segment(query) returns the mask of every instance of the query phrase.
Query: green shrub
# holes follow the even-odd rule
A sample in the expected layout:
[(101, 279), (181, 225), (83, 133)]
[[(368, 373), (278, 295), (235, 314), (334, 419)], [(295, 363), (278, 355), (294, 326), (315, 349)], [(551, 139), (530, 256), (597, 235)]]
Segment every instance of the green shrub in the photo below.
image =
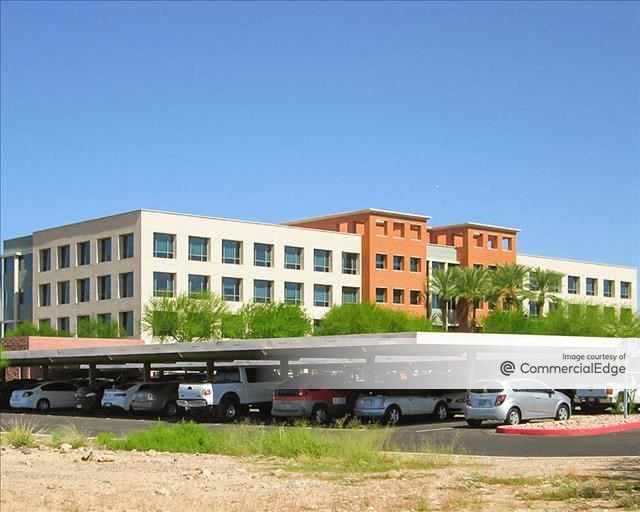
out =
[(22, 447), (33, 447), (37, 445), (37, 437), (42, 431), (36, 419), (34, 419), (27, 416), (9, 420), (7, 425), (6, 442), (11, 445), (17, 448)]
[(90, 318), (92, 319), (85, 319), (78, 322), (77, 331), (77, 336), (88, 338), (126, 338), (128, 335), (126, 330), (115, 321), (109, 322), (103, 322), (98, 319)]
[(5, 338), (9, 339), (14, 338), (33, 336), (71, 337), (72, 333), (65, 331), (59, 331), (47, 324), (42, 324), (38, 326), (28, 322), (26, 323), (22, 323), (18, 325), (13, 329), (5, 333)]
[(432, 326), (428, 319), (403, 312), (381, 307), (375, 304), (367, 303), (360, 304), (344, 304), (332, 307), (316, 329), (316, 335), (337, 335), (396, 332), (432, 331)]
[(621, 311), (619, 315), (612, 314), (609, 309), (587, 304), (568, 304), (564, 303), (553, 309), (545, 317), (531, 317), (526, 315), (521, 311), (513, 311), (493, 310), (484, 320), (484, 332), (489, 333), (520, 334), (551, 335), (613, 337), (635, 337), (640, 336), (640, 320), (638, 316)]
[(74, 424), (68, 424), (70, 425), (58, 426), (52, 429), (50, 433), (51, 435), (50, 444), (54, 447), (58, 447), (64, 444), (70, 444), (74, 449), (77, 448), (87, 446), (88, 443), (86, 435), (80, 431), (78, 429)]

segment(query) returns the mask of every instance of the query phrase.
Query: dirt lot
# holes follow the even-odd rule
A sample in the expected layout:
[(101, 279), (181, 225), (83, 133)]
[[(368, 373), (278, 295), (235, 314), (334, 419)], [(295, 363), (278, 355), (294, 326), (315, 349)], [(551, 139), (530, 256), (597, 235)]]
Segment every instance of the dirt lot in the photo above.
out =
[(429, 470), (392, 471), (385, 473), (314, 473), (297, 471), (285, 461), (274, 459), (237, 458), (214, 455), (190, 455), (148, 452), (114, 452), (94, 449), (89, 458), (89, 449), (71, 450), (67, 454), (51, 448), (17, 449), (2, 446), (0, 462), (0, 509), (4, 512), (21, 511), (194, 511), (199, 510), (252, 511), (290, 511), (309, 510), (328, 511), (525, 510), (589, 509), (593, 508), (637, 510), (640, 500), (640, 458), (563, 460), (559, 459), (492, 459), (477, 457), (448, 457), (445, 467)]

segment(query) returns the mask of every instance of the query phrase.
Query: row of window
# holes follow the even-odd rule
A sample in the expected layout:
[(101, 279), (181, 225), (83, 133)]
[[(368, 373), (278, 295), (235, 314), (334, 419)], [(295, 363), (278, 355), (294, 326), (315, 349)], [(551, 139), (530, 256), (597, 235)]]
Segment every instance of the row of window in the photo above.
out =
[[(154, 272), (153, 277), (153, 296), (170, 297), (175, 296), (175, 287), (176, 275), (172, 273)], [(232, 302), (241, 302), (243, 298), (243, 279), (231, 277), (222, 277), (221, 295), (224, 300)], [(272, 302), (274, 297), (274, 282), (269, 280), (254, 279), (253, 284), (253, 302)], [(303, 283), (293, 282), (284, 282), (284, 302), (288, 304), (303, 304)], [(315, 284), (313, 305), (320, 307), (329, 307), (333, 304), (332, 285)], [(188, 293), (194, 295), (210, 290), (209, 276), (203, 275), (188, 275)], [(342, 303), (356, 303), (360, 301), (360, 290), (356, 287), (342, 287)]]
[[(134, 332), (134, 315), (133, 311), (124, 311), (118, 313), (118, 322), (120, 326), (126, 330), (128, 336), (133, 336)], [(56, 320), (56, 328), (60, 331), (70, 332), (70, 317), (58, 317)], [(106, 323), (112, 323), (112, 315), (109, 313), (104, 313), (96, 315), (97, 320)], [(76, 326), (81, 322), (85, 320), (89, 320), (90, 316), (76, 316)], [(39, 325), (51, 325), (51, 319), (47, 318), (39, 319)]]
[[(599, 296), (599, 280), (596, 278), (591, 278), (587, 277), (585, 280), (585, 294), (588, 296)], [(614, 280), (603, 279), (602, 295), (606, 298), (616, 298), (616, 284)], [(567, 290), (569, 294), (581, 294), (581, 278), (577, 276), (568, 276), (568, 283)], [(631, 282), (620, 281), (619, 298), (624, 299), (631, 299)]]
[[(406, 303), (405, 290), (401, 289), (394, 289), (392, 291), (392, 303), (395, 304), (401, 305)], [(376, 303), (388, 303), (388, 288), (376, 288)], [(410, 305), (420, 305), (421, 291), (417, 290), (410, 290), (408, 299)]]
[[(112, 262), (112, 237), (97, 239), (95, 249), (96, 258), (97, 263)], [(76, 266), (82, 266), (92, 264), (92, 249), (90, 241), (84, 241), (76, 244)], [(118, 255), (119, 259), (125, 259), (132, 258), (134, 254), (134, 239), (132, 233), (119, 235), (119, 245)], [(71, 267), (71, 245), (67, 244), (56, 247), (57, 264), (56, 269), (63, 269)], [(53, 267), (51, 248), (45, 248), (39, 250), (39, 272), (51, 271)]]
[[(134, 296), (134, 283), (133, 272), (127, 272), (118, 274), (118, 287), (117, 296), (120, 298), (129, 298)], [(96, 277), (96, 300), (108, 300), (112, 298), (112, 275), (105, 275)], [(90, 301), (90, 288), (91, 290), (90, 278), (83, 278), (75, 280), (75, 302), (82, 303)], [(56, 283), (56, 297), (58, 305), (71, 304), (71, 280), (61, 281)], [(50, 306), (52, 303), (52, 283), (46, 283), (39, 286), (39, 304), (41, 307)]]
[[(154, 233), (153, 257), (172, 259), (176, 258), (175, 243), (175, 234)], [(189, 236), (188, 241), (188, 259), (194, 261), (210, 261), (210, 238)], [(228, 264), (243, 264), (243, 242), (232, 240), (222, 240), (221, 249), (221, 262)], [(253, 265), (261, 267), (274, 267), (274, 245), (265, 243), (253, 243)], [(285, 245), (284, 250), (284, 269), (301, 270), (304, 266), (304, 248)], [(315, 272), (332, 272), (332, 250), (314, 249), (313, 264)], [(342, 252), (342, 274), (359, 274), (359, 253)]]
[[(397, 271), (405, 271), (405, 256), (393, 255), (392, 262), (392, 270)], [(376, 269), (380, 269), (384, 270), (388, 269), (388, 254), (378, 253), (376, 255)], [(422, 264), (421, 258), (417, 257), (409, 257), (409, 272), (421, 272)]]

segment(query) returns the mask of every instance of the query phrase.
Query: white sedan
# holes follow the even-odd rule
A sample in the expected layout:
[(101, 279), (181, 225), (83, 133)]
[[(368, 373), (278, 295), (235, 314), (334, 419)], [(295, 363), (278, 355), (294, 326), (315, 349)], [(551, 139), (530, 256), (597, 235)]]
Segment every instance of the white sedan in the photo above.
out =
[(131, 405), (134, 395), (144, 383), (142, 382), (129, 382), (117, 385), (112, 388), (105, 388), (101, 403), (101, 405), (105, 410), (114, 409), (119, 409), (129, 413), (132, 410)]
[(56, 381), (42, 382), (40, 381), (29, 384), (22, 388), (13, 392), (10, 399), (10, 406), (13, 408), (36, 409), (44, 413), (50, 409), (57, 409), (72, 408), (74, 405), (74, 397), (77, 390), (77, 385), (64, 381)]

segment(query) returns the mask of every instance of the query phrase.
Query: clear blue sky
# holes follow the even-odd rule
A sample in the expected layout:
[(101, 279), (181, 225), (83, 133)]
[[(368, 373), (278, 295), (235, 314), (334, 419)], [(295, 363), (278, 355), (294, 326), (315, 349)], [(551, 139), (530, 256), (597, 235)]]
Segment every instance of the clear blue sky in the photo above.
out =
[(640, 266), (640, 82), (639, 75), (640, 3), (302, 3), (2, 2), (1, 89), (2, 238), (8, 238), (55, 225), (138, 208), (148, 208), (274, 222), (367, 207), (431, 214), (433, 225), (471, 221), (520, 227), (519, 248), (522, 252)]

